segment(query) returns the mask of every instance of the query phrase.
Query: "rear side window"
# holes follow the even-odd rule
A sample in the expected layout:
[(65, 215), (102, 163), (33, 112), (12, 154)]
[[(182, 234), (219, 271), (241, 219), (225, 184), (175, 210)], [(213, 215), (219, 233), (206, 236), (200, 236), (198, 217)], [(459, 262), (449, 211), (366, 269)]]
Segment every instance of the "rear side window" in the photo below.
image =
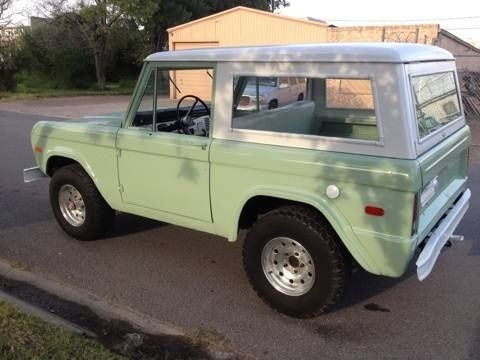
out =
[(326, 98), (327, 102), (326, 104), (328, 108), (347, 109), (368, 109), (373, 110), (374, 108), (372, 86), (371, 81), (367, 79), (326, 79)]
[(379, 139), (377, 128), (377, 122), (374, 103), (373, 84), (371, 79), (284, 77), (274, 78), (266, 77), (240, 76), (234, 78), (232, 129), (236, 129), (318, 136), (375, 141)]
[(435, 131), (461, 116), (458, 94), (454, 74), (453, 72), (445, 72), (441, 73), (416, 76), (412, 77), (412, 84), (414, 92), (417, 122), (420, 138), (422, 138)]

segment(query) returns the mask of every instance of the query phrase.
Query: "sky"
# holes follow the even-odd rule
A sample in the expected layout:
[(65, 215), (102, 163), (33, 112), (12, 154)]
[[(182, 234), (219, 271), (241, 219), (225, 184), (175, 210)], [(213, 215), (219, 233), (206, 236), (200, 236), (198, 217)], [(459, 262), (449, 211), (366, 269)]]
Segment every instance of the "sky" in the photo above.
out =
[[(417, 23), (439, 23), (441, 27), (468, 41), (480, 46), (480, 0), (452, 0), (443, 2), (438, 0), (400, 0), (394, 1), (382, 0), (369, 0), (343, 1), (339, 0), (329, 1), (307, 0), (289, 0), (290, 6), (279, 11), (281, 14), (297, 17), (312, 17), (325, 20), (329, 23), (339, 26), (346, 25), (410, 24)], [(24, 24), (28, 23), (28, 15), (36, 15), (35, 9), (39, 1), (31, 0), (14, 0), (14, 5), (12, 11), (16, 13), (13, 20)]]
[(443, 29), (447, 30), (467, 41), (473, 42), (480, 47), (480, 0), (453, 0), (448, 1), (430, 0), (407, 0), (387, 1), (371, 0), (343, 1), (339, 0), (331, 1), (299, 0), (289, 0), (291, 5), (279, 11), (281, 14), (298, 17), (312, 17), (324, 20), (337, 26), (356, 25), (401, 24), (428, 23), (439, 23)]

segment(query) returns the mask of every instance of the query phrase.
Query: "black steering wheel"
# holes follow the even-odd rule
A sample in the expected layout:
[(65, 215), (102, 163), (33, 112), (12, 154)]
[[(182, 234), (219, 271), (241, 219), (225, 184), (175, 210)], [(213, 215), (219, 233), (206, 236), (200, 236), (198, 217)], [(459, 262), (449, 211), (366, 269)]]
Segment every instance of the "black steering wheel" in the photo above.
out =
[[(178, 128), (182, 130), (187, 127), (193, 124), (192, 123), (193, 118), (191, 118), (191, 113), (197, 104), (199, 103), (204, 107), (206, 111), (208, 116), (210, 116), (210, 110), (203, 100), (198, 97), (194, 95), (185, 95), (178, 101), (176, 111), (176, 116), (177, 120)], [(180, 112), (180, 106), (183, 101), (188, 98), (192, 98), (195, 100), (188, 110), (185, 116), (182, 119)]]

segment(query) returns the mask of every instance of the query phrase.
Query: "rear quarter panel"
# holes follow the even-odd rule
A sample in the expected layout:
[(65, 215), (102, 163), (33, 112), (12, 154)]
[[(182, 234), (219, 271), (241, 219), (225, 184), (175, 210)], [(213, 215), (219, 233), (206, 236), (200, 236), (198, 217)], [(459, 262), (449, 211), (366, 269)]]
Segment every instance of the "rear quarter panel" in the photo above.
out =
[[(404, 256), (398, 264), (391, 260), (400, 247), (407, 257), (412, 252), (411, 233), (413, 194), (421, 185), (421, 179), (416, 160), (404, 160), (264, 145), (225, 140), (214, 140), (211, 147), (211, 197), (213, 218), (217, 233), (228, 238), (232, 241), (237, 238), (238, 221), (243, 205), (254, 195), (266, 195), (306, 203), (318, 209), (329, 221), (345, 245), (354, 257), (364, 268), (373, 273), (396, 276), (404, 270)], [(385, 208), (385, 216), (376, 217), (365, 214), (364, 209), (365, 205), (376, 205)], [(336, 199), (330, 199), (324, 194), (329, 184), (336, 184), (340, 189), (340, 196)]]

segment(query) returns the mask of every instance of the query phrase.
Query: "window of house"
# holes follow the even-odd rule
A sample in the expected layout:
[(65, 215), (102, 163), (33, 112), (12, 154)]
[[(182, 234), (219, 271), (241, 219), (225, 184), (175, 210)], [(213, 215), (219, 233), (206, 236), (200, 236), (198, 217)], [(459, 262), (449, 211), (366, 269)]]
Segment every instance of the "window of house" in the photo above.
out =
[(372, 83), (370, 79), (352, 79), (289, 77), (263, 77), (242, 76), (234, 78), (234, 91), (232, 129), (238, 129), (334, 137), (367, 140), (378, 140)]
[(134, 127), (141, 127), (151, 131), (176, 133), (188, 135), (209, 136), (211, 104), (214, 72), (212, 68), (160, 69), (152, 70), (132, 125)]
[(418, 131), (421, 138), (437, 130), (461, 116), (458, 93), (453, 71), (441, 73), (417, 76), (412, 77), (412, 84), (414, 91)]

